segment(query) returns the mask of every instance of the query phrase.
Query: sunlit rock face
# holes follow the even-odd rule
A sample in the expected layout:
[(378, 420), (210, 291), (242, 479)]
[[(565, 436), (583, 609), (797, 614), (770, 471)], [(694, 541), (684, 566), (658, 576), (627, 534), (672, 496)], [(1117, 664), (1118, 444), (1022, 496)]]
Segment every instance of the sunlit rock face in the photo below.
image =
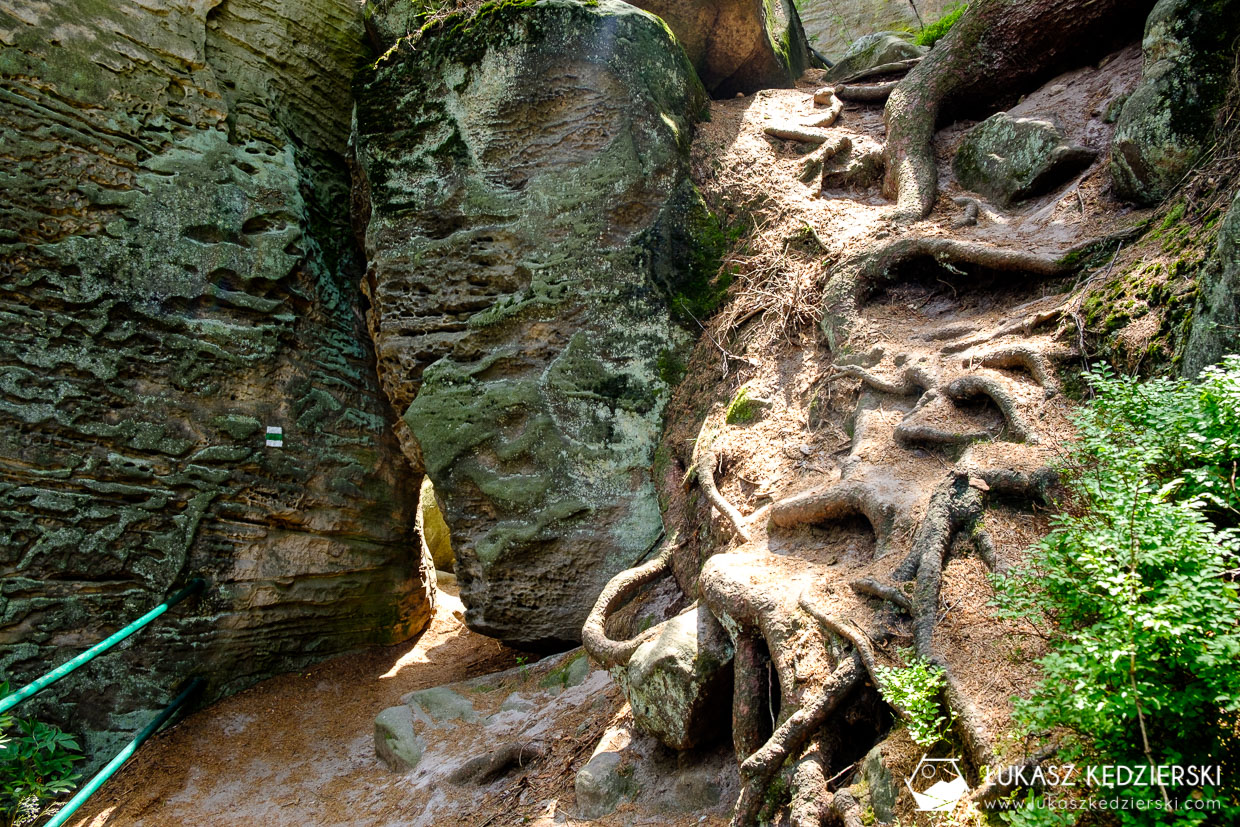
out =
[(688, 61), (659, 20), (625, 3), (552, 1), (499, 7), (396, 46), (360, 76), (357, 88), (355, 191), (369, 265), (365, 281), (382, 385), (404, 421), (402, 439), (408, 456), (431, 477), (450, 531), (468, 624), (478, 631), (527, 647), (558, 648), (578, 639), (582, 621), (605, 582), (649, 551), (663, 532), (659, 505), (649, 472), (672, 379), (690, 337), (684, 328), (711, 300), (721, 234), (687, 175), (691, 123), (706, 99)]
[[(98, 749), (129, 735), (184, 675), (206, 674), (214, 696), (359, 645), (405, 638), (426, 625), (430, 611), (414, 533), (417, 481), (397, 447), (359, 308), (361, 261), (348, 225), (349, 179), (343, 155), (348, 139), (351, 76), (368, 54), (358, 7), (349, 0), (82, 0), (7, 4), (0, 12), (0, 118), (5, 154), (0, 254), (0, 675), (19, 682), (76, 653), (200, 573), (211, 581), (203, 598), (175, 609), (135, 642), (60, 683), (41, 705)], [(268, 447), (267, 428), (281, 429), (280, 446)]]

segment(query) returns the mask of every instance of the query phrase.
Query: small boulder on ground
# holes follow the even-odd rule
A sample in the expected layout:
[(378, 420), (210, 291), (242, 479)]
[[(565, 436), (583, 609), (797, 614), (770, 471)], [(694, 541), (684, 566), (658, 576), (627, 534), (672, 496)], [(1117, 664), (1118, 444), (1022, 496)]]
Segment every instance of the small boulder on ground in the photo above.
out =
[(1240, 31), (1240, 0), (1160, 0), (1148, 16), (1142, 45), (1144, 62), (1141, 81), (1120, 109), (1112, 142), (1111, 170), (1117, 195), (1142, 204), (1157, 204), (1181, 181), (1211, 139), (1218, 111), (1227, 92), (1234, 53), (1232, 45)]
[(377, 757), (394, 772), (404, 772), (416, 767), (425, 750), (425, 742), (415, 733), (413, 712), (408, 706), (402, 705), (383, 710), (375, 719), (375, 744)]
[(596, 819), (613, 812), (624, 798), (632, 798), (636, 791), (632, 776), (632, 768), (626, 767), (622, 754), (614, 751), (597, 751), (576, 775), (575, 788), (579, 814), (586, 819)]
[(861, 72), (886, 64), (895, 63), (924, 55), (929, 49), (912, 43), (907, 34), (898, 32), (879, 32), (858, 38), (849, 47), (843, 56), (823, 75), (827, 82), (842, 81)]
[(1008, 205), (1047, 192), (1090, 165), (1098, 155), (1094, 150), (1071, 143), (1057, 124), (1046, 118), (1018, 118), (1001, 111), (980, 123), (967, 133), (953, 160), (953, 172), (962, 186), (1004, 205)]
[(732, 644), (727, 633), (709, 611), (696, 607), (664, 623), (661, 634), (637, 648), (630, 660), (621, 683), (631, 704), (637, 726), (673, 749), (683, 750), (702, 744), (713, 734), (727, 731), (731, 707)]

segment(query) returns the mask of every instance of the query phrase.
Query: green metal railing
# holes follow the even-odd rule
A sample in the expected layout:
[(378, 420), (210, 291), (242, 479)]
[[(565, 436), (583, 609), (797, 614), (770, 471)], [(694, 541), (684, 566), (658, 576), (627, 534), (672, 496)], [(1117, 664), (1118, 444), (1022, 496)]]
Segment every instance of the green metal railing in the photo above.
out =
[(136, 752), (139, 747), (165, 723), (186, 703), (205, 686), (205, 681), (201, 678), (194, 678), (186, 688), (155, 718), (128, 743), (122, 750), (63, 806), (45, 827), (60, 827), (67, 822), (70, 817)]
[(173, 606), (204, 588), (205, 582), (202, 578), (195, 578), (186, 586), (168, 599), (139, 618), (74, 658), (18, 690), (0, 701), (0, 713), (4, 713), (19, 703), (59, 680), (142, 629)]

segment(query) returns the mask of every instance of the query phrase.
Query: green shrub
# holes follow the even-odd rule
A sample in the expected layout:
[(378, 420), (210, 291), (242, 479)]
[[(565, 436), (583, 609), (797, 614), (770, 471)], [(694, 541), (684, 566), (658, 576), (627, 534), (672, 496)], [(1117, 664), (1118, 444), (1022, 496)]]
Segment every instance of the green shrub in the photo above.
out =
[(911, 663), (905, 668), (877, 666), (875, 675), (881, 683), (879, 690), (883, 698), (890, 704), (902, 708), (910, 714), (907, 724), (912, 740), (923, 747), (931, 746), (943, 738), (950, 720), (941, 713), (939, 696), (946, 684), (943, 672), (925, 661), (913, 658), (907, 650), (904, 655)]
[[(1050, 652), (1040, 662), (1045, 679), (1029, 698), (1016, 702), (1016, 719), (1033, 735), (1059, 732), (1063, 757), (1097, 764), (1222, 765), (1225, 789), (1168, 789), (1171, 798), (1199, 795), (1223, 802), (1224, 811), (1119, 811), (1121, 824), (1234, 823), (1240, 816), (1235, 777), (1240, 765), (1240, 603), (1231, 581), (1238, 560), (1236, 468), (1240, 455), (1240, 357), (1229, 357), (1222, 367), (1204, 371), (1198, 385), (1166, 379), (1140, 383), (1100, 367), (1085, 376), (1097, 396), (1078, 418), (1079, 440), (1071, 447), (1067, 464), (1068, 512), (1055, 519), (1052, 532), (1033, 551), (1027, 566), (995, 581), (999, 614), (1030, 623), (1052, 642)], [(1129, 799), (1162, 799), (1161, 788), (1132, 786), (1117, 793)]]
[[(49, 806), (57, 797), (70, 791), (80, 774), (72, 771), (73, 764), (83, 759), (79, 746), (73, 738), (55, 726), (32, 719), (16, 719), (8, 715), (0, 715), (0, 822), (7, 827), (21, 827), (32, 824), (51, 810)], [(9, 695), (7, 683), (0, 683), (0, 698)]]
[(916, 34), (914, 41), (918, 46), (932, 46), (946, 34), (968, 8), (968, 3), (959, 3), (949, 9), (937, 20), (927, 25)]

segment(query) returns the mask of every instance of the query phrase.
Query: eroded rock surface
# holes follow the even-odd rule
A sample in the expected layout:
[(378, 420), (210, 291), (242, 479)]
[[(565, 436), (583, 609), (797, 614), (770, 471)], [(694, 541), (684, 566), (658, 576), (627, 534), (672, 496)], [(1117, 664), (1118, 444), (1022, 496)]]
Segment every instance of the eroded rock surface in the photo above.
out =
[[(37, 703), (100, 751), (129, 736), (189, 673), (208, 675), (213, 695), (236, 691), (259, 679), (364, 644), (404, 639), (424, 626), (429, 614), (413, 529), (417, 488), (392, 434), (355, 297), (362, 267), (348, 228), (348, 177), (342, 154), (348, 137), (349, 78), (366, 53), (358, 10), (349, 0), (226, 0), (212, 3), (23, 3), (0, 9), (0, 116), (6, 156), (0, 226), (0, 556), (0, 672), (13, 682), (31, 678), (141, 614), (194, 574), (211, 581), (200, 601), (180, 606), (147, 630), (133, 646), (109, 655), (60, 684)], [(267, 447), (267, 428), (281, 427), (283, 447)]]
[(582, 622), (603, 584), (650, 549), (662, 531), (658, 502), (648, 473), (678, 355), (690, 338), (668, 309), (675, 306), (686, 323), (714, 298), (708, 282), (717, 265), (718, 228), (686, 174), (691, 119), (706, 100), (685, 56), (655, 17), (626, 4), (604, 0), (596, 5), (552, 0), (529, 6), (501, 6), (471, 20), (448, 20), (449, 38), (429, 32), (414, 44), (398, 46), (359, 78), (356, 126), (357, 188), (369, 265), (365, 283), (382, 385), (403, 419), (405, 453), (432, 478), (449, 527), (468, 624), (478, 631), (526, 646), (560, 646), (578, 639)]
[(791, 87), (809, 64), (806, 38), (796, 7), (789, 0), (638, 0), (634, 4), (659, 16), (665, 21), (687, 53), (707, 90), (717, 97), (729, 97), (739, 92), (748, 94), (764, 88)]
[(661, 634), (637, 648), (628, 664), (622, 682), (638, 727), (674, 749), (685, 750), (718, 737), (730, 726), (732, 642), (727, 633), (710, 612), (699, 606), (663, 624)]
[(986, 196), (1005, 206), (1051, 190), (1091, 164), (1098, 153), (1088, 148), (1072, 144), (1053, 120), (1044, 117), (1022, 118), (1000, 112), (988, 118), (967, 133), (953, 160), (953, 172), (962, 186)]
[(861, 37), (850, 44), (844, 54), (824, 76), (826, 81), (835, 81), (842, 80), (876, 67), (923, 56), (929, 49), (914, 44), (908, 36), (900, 32), (879, 32)]
[(1193, 313), (1193, 322), (1186, 347), (1182, 369), (1185, 376), (1195, 378), (1203, 368), (1220, 360), (1224, 355), (1240, 352), (1240, 194), (1237, 194), (1220, 225), (1215, 250), (1205, 263), (1199, 275), (1199, 294)]
[(1144, 204), (1158, 203), (1179, 184), (1212, 139), (1217, 112), (1227, 92), (1235, 55), (1234, 42), (1240, 31), (1240, 3), (1235, 0), (1160, 0), (1147, 19), (1143, 43), (1144, 65), (1141, 82), (1120, 109), (1112, 146), (1112, 173), (1119, 196)]

